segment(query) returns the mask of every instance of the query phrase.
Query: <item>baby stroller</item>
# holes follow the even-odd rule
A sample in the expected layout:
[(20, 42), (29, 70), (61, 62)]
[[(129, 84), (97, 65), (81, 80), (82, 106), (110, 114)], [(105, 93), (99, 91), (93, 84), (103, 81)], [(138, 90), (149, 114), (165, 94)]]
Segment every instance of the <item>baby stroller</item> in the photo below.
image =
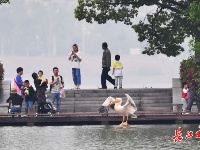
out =
[(47, 114), (55, 114), (56, 108), (53, 104), (51, 100), (50, 99), (46, 99), (46, 103), (44, 105), (44, 113)]

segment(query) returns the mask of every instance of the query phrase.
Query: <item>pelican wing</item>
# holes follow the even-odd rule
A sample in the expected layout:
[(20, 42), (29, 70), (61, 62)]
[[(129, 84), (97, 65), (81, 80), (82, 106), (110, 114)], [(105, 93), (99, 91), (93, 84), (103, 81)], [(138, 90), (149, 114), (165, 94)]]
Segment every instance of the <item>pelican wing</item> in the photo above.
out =
[(104, 102), (99, 109), (99, 113), (104, 114), (108, 113), (109, 109), (110, 103), (115, 100), (113, 97), (109, 96)]
[(102, 105), (103, 106), (109, 106), (111, 102), (115, 101), (115, 99), (113, 97), (109, 96), (104, 102)]
[(127, 102), (125, 103), (123, 107), (130, 113), (132, 114), (133, 113), (137, 110), (137, 107), (135, 103), (132, 99), (128, 94), (125, 94), (126, 98), (127, 98)]

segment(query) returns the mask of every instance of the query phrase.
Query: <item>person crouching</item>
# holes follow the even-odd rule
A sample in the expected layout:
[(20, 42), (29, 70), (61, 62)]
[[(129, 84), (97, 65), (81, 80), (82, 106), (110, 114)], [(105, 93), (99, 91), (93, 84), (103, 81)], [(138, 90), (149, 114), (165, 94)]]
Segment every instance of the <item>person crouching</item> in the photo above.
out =
[(32, 86), (30, 85), (29, 80), (25, 80), (24, 83), (24, 87), (25, 85), (24, 89), (25, 103), (25, 113), (28, 113), (28, 109), (29, 107), (33, 107), (34, 100), (36, 93)]
[(17, 89), (14, 87), (12, 87), (10, 92), (10, 96), (6, 101), (7, 103), (11, 103), (11, 107), (9, 108), (11, 108), (10, 112), (13, 113), (18, 112), (16, 113), (21, 113), (22, 104), (23, 100), (22, 96), (18, 95), (17, 93)]

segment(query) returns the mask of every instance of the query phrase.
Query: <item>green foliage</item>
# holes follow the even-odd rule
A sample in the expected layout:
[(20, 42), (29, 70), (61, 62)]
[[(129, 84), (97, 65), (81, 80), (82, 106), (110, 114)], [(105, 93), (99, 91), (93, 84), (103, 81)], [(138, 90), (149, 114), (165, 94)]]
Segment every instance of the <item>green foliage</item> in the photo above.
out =
[[(187, 1), (183, 0), (165, 0), (161, 1), (157, 0), (99, 0), (79, 0), (78, 3), (79, 4), (75, 10), (75, 17), (79, 20), (85, 20), (90, 23), (97, 22), (100, 24), (104, 24), (109, 20), (113, 20), (117, 23), (118, 21), (131, 26), (138, 34), (138, 40), (141, 42), (147, 42), (148, 44), (144, 49), (143, 54), (152, 55), (161, 53), (170, 56), (176, 56), (185, 50), (181, 45), (186, 37), (192, 36), (193, 37), (197, 37), (200, 35), (200, 31), (197, 30), (200, 25), (200, 23), (191, 21), (190, 16), (195, 16), (198, 14), (192, 14), (188, 11), (192, 9), (198, 9), (193, 7), (193, 2), (197, 2), (194, 0)], [(144, 6), (152, 6), (157, 7), (157, 11), (147, 13), (146, 18), (142, 20), (137, 24), (133, 23), (134, 18), (138, 16), (139, 9)]]
[(192, 83), (197, 85), (197, 92), (200, 93), (200, 66), (198, 65), (196, 65), (196, 60), (194, 56), (191, 56), (181, 62), (180, 67), (180, 77), (181, 83), (186, 82), (189, 84), (191, 84)]
[(199, 26), (198, 26), (200, 22), (200, 15), (199, 17), (200, 11), (200, 2), (198, 2), (194, 1), (189, 4), (188, 15), (189, 13), (189, 19), (194, 25), (194, 29), (195, 33), (189, 43), (191, 50), (195, 51), (195, 55), (193, 56), (191, 56), (187, 59), (182, 61), (180, 67), (180, 78), (182, 83), (186, 81), (187, 82), (190, 84), (193, 83), (197, 86), (197, 93), (200, 94), (200, 54), (200, 35), (198, 34), (200, 30)]
[(9, 3), (10, 5), (10, 0), (0, 0), (0, 5), (2, 5), (4, 3)]
[(4, 64), (0, 63), (0, 80), (3, 80), (4, 78), (4, 70), (3, 65)]
[(200, 10), (200, 2), (194, 2), (190, 4), (189, 7), (189, 14), (192, 21), (196, 22), (200, 22), (200, 14), (199, 16)]
[(195, 39), (197, 38), (192, 38), (189, 43), (189, 45), (191, 49), (192, 50), (196, 52), (199, 52), (200, 54), (200, 42)]

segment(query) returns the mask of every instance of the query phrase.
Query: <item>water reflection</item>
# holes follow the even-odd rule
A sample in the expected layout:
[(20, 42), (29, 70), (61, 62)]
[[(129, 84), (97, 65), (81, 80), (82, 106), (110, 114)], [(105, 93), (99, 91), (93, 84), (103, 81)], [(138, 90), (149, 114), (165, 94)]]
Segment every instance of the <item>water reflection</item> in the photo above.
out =
[[(198, 129), (198, 125), (133, 125), (127, 128), (116, 128), (116, 126), (60, 126), (38, 127), (0, 127), (0, 134), (1, 135), (0, 142), (0, 149), (9, 150), (35, 150), (39, 149), (46, 150), (85, 150), (138, 150), (140, 149), (157, 150), (163, 149), (161, 150), (186, 149), (190, 149), (197, 150), (200, 143), (200, 140), (195, 138), (195, 133)], [(179, 126), (183, 127), (183, 131), (182, 136), (185, 137), (187, 131), (193, 131), (194, 135), (191, 139), (184, 139), (180, 142), (176, 143), (173, 142), (172, 137), (175, 133), (173, 132), (178, 129)]]

